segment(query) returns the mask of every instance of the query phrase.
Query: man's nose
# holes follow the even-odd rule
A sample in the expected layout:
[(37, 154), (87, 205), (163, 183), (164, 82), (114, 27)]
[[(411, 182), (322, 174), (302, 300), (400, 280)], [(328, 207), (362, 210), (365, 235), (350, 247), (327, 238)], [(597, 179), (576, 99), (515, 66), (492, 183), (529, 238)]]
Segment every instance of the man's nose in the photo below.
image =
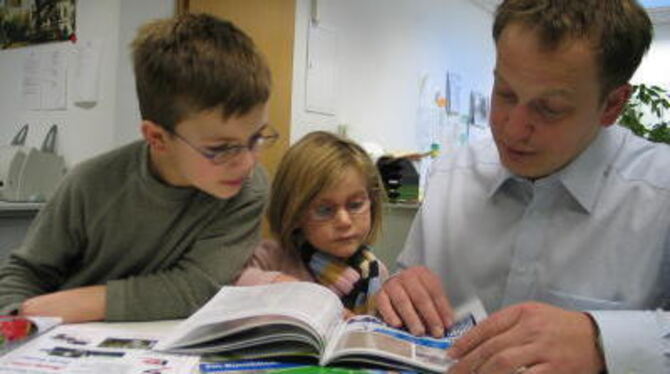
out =
[(519, 104), (512, 108), (508, 115), (507, 121), (505, 123), (503, 133), (506, 140), (511, 143), (525, 141), (531, 136), (534, 130), (533, 120), (529, 109), (527, 105)]

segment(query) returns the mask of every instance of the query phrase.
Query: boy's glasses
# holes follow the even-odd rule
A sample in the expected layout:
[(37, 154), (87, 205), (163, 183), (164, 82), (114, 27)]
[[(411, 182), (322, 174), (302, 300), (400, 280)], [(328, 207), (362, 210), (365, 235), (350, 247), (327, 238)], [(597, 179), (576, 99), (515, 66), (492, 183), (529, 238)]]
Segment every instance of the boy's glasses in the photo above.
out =
[[(334, 219), (340, 209), (340, 205), (328, 204), (320, 204), (308, 209), (307, 214), (307, 219), (312, 222), (319, 223), (325, 223)], [(371, 204), (370, 198), (365, 198), (349, 201), (343, 207), (352, 218), (369, 212)]]
[(228, 162), (245, 151), (256, 152), (266, 149), (273, 145), (279, 137), (277, 131), (267, 125), (249, 138), (247, 145), (226, 145), (215, 147), (209, 149), (200, 147), (193, 144), (175, 131), (171, 131), (175, 136), (189, 146), (198, 153), (209, 160), (214, 164), (219, 165)]

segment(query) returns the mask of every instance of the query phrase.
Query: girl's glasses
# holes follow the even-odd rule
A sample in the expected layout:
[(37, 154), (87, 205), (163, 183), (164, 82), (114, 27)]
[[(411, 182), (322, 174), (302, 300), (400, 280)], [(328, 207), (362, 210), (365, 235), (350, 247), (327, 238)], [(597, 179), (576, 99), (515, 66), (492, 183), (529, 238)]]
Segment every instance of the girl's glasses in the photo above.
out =
[[(340, 205), (330, 204), (324, 204), (326, 203), (316, 205), (308, 209), (307, 214), (308, 221), (319, 223), (325, 223), (330, 221), (335, 218), (340, 208)], [(369, 212), (371, 204), (369, 197), (352, 200), (346, 203), (343, 207), (350, 216), (355, 217)]]
[(204, 149), (191, 143), (185, 138), (180, 135), (175, 131), (171, 131), (175, 136), (189, 146), (198, 153), (212, 162), (217, 165), (225, 163), (233, 159), (237, 156), (246, 151), (253, 152), (259, 152), (272, 146), (280, 136), (272, 127), (266, 126), (250, 137), (246, 145), (225, 145), (209, 149)]

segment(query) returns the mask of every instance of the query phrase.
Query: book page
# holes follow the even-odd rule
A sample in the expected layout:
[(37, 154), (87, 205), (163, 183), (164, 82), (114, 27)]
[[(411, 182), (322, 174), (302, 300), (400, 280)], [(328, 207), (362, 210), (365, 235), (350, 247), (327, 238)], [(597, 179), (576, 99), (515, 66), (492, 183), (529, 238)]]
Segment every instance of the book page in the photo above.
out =
[(450, 329), (445, 332), (445, 337), (438, 339), (426, 336), (418, 337), (406, 331), (394, 328), (389, 326), (374, 316), (357, 316), (348, 320), (337, 332), (336, 338), (327, 348), (327, 356), (325, 362), (366, 362), (391, 367), (411, 367), (438, 372), (445, 372), (453, 361), (446, 353), (446, 349), (452, 346), (454, 341), (475, 325), (474, 317), (469, 316), (454, 324)]
[[(343, 307), (338, 297), (325, 287), (310, 282), (283, 282), (268, 285), (244, 287), (238, 286), (224, 286), (213, 298), (194, 314), (175, 328), (173, 333), (155, 347), (159, 350), (168, 350), (195, 342), (222, 337), (249, 328), (276, 323), (292, 324), (291, 319), (298, 320), (309, 326), (318, 336), (319, 340), (323, 342), (342, 318)], [(264, 318), (249, 318), (262, 316)], [(298, 323), (292, 323), (298, 327)]]
[[(309, 325), (298, 329), (295, 324), (285, 323), (271, 323), (273, 324), (244, 329), (232, 334), (217, 338), (216, 332), (212, 333), (215, 337), (208, 339), (202, 339), (183, 346), (170, 350), (176, 353), (182, 352), (193, 354), (219, 353), (224, 352), (234, 355), (240, 354), (243, 351), (249, 352), (257, 350), (257, 348), (266, 345), (273, 345), (286, 344), (295, 347), (307, 346), (310, 347), (309, 351), (313, 354), (320, 354), (323, 347), (323, 342), (314, 337), (312, 334), (305, 334), (306, 330), (311, 331)], [(213, 329), (228, 329), (225, 323), (222, 325), (216, 325)], [(303, 350), (298, 348), (297, 351), (300, 352)]]

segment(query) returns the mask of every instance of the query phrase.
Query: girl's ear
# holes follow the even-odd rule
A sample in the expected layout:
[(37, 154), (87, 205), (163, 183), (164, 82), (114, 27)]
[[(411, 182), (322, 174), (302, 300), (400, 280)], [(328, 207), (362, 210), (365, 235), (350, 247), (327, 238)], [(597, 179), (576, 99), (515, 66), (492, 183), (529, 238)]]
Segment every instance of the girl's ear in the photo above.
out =
[(141, 124), (141, 130), (143, 137), (148, 144), (151, 149), (158, 152), (162, 152), (166, 150), (166, 142), (169, 136), (168, 132), (164, 128), (153, 122), (148, 120), (143, 120)]

